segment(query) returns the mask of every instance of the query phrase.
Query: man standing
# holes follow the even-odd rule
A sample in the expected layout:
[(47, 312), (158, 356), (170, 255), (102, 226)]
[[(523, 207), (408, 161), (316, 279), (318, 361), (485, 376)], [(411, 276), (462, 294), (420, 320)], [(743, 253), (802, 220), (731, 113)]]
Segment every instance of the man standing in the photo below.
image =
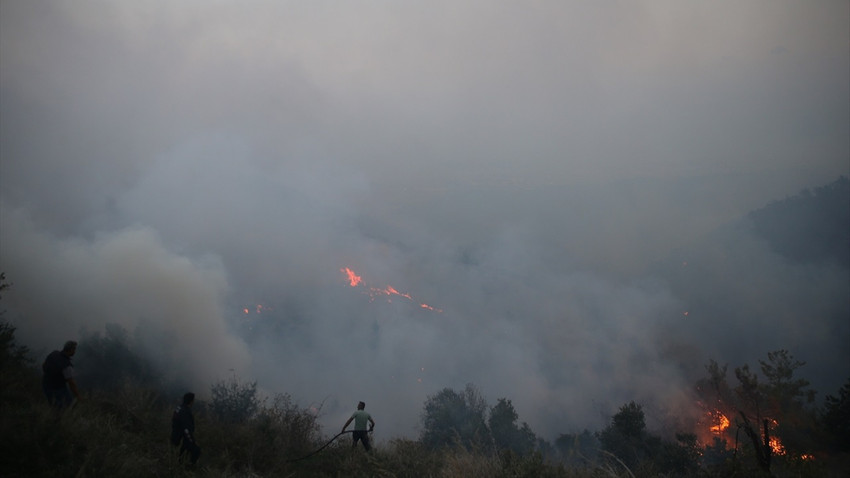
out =
[(188, 392), (183, 396), (182, 404), (177, 407), (173, 413), (172, 418), (172, 424), (171, 443), (175, 446), (182, 444), (180, 451), (180, 458), (187, 450), (190, 455), (190, 462), (193, 466), (197, 461), (201, 451), (194, 438), (194, 432), (195, 428), (193, 415), (191, 411), (195, 396), (194, 393)]
[[(375, 423), (370, 414), (364, 410), (365, 408), (365, 403), (361, 401), (358, 404), (357, 409), (347, 421), (342, 428), (342, 433), (353, 420), (355, 424), (354, 427), (352, 448), (356, 447), (358, 441), (362, 441), (364, 447), (367, 452), (371, 449), (369, 441), (368, 433), (373, 430)], [(368, 422), (372, 425), (367, 429), (367, 423)]]
[(62, 351), (53, 351), (47, 357), (42, 366), (43, 372), (43, 390), (49, 404), (58, 409), (62, 409), (70, 405), (74, 399), (79, 400), (80, 396), (74, 378), (74, 373), (71, 358), (76, 353), (77, 341), (66, 341)]

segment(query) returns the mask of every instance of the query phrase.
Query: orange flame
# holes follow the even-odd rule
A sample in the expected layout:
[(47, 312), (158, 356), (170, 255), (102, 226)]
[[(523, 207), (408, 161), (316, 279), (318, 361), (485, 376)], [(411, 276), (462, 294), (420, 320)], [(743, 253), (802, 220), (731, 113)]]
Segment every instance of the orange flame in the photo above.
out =
[(709, 428), (712, 433), (719, 434), (723, 433), (729, 427), (730, 423), (729, 419), (721, 412), (717, 410), (710, 414), (714, 425)]
[[(388, 296), (387, 301), (392, 302), (391, 296), (399, 296), (411, 301), (414, 300), (411, 294), (401, 292), (389, 285), (384, 288), (369, 287), (367, 292), (370, 296), (370, 300), (374, 300), (375, 296), (379, 295), (384, 296)], [(351, 269), (347, 267), (345, 267), (340, 269), (340, 270), (346, 277), (351, 287), (356, 287), (362, 284), (365, 288), (362, 277), (358, 275)], [(419, 305), (421, 308), (433, 311), (438, 313), (442, 313), (442, 310), (433, 307), (427, 304), (423, 303)]]
[(773, 454), (776, 455), (786, 455), (786, 450), (777, 436), (771, 436), (769, 441), (769, 445)]
[(700, 444), (705, 445), (709, 445), (718, 439), (727, 439), (731, 422), (718, 405), (713, 406), (700, 401), (696, 402), (703, 411), (702, 415), (695, 424), (695, 433)]
[(361, 283), (362, 278), (354, 273), (354, 271), (347, 267), (340, 269), (340, 271), (347, 275), (349, 282), (351, 287), (355, 287)]

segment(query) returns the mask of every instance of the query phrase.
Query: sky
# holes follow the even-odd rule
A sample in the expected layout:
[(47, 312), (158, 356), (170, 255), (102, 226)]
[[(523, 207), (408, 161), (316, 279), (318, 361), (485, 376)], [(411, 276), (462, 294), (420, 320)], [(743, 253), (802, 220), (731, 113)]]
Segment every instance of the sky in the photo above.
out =
[[(0, 267), (13, 285), (1, 302), (22, 341), (41, 354), (116, 323), (130, 332), (141, 351), (169, 377), (203, 396), (217, 379), (256, 381), (263, 393), (288, 393), (302, 406), (316, 408), (328, 431), (342, 425), (359, 400), (366, 402), (385, 438), (419, 435), (423, 402), (442, 389), (474, 384), (491, 404), (505, 396), (541, 437), (602, 427), (619, 406), (633, 399), (644, 405), (650, 426), (695, 413), (692, 387), (709, 358), (738, 367), (783, 347), (808, 364), (801, 371), (822, 394), (834, 393), (850, 374), (848, 271), (833, 266), (789, 264), (740, 225), (747, 212), (850, 174), (850, 8), (846, 1), (634, 2), (149, 1), (145, 2), (3, 0), (0, 4)], [(363, 281), (352, 287), (343, 269), (351, 268)]]

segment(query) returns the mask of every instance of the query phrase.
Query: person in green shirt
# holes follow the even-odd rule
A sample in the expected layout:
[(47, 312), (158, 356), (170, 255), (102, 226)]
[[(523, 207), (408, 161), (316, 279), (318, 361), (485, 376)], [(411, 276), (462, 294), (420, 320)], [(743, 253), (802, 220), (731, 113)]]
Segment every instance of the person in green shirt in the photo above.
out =
[[(352, 448), (356, 447), (358, 441), (361, 441), (366, 451), (370, 451), (371, 447), (369, 441), (368, 433), (373, 430), (375, 423), (373, 419), (369, 413), (365, 411), (365, 403), (361, 400), (358, 404), (357, 409), (346, 422), (342, 428), (343, 433), (352, 421), (354, 421), (353, 441)], [(371, 424), (367, 431), (367, 422)]]

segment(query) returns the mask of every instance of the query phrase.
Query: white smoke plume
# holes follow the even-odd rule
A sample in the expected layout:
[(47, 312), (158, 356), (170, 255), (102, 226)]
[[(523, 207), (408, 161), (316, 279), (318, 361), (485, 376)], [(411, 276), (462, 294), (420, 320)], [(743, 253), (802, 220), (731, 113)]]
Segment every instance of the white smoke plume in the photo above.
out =
[[(13, 284), (1, 302), (23, 343), (42, 353), (113, 322), (135, 335), (158, 370), (204, 394), (213, 381), (234, 376), (321, 410), (323, 425), (335, 431), (361, 399), (377, 420), (380, 439), (417, 435), (421, 408), (428, 395), (473, 383), (490, 402), (511, 398), (521, 418), (543, 437), (602, 427), (619, 406), (633, 399), (645, 405), (650, 426), (664, 426), (693, 412), (692, 386), (709, 358), (738, 367), (783, 347), (808, 364), (801, 372), (822, 393), (832, 393), (850, 373), (847, 270), (828, 264), (795, 264), (774, 253), (746, 228), (745, 214), (770, 202), (848, 174), (850, 83), (848, 5), (840, 2), (820, 7), (777, 1), (682, 6), (679, 2), (625, 5), (536, 3), (534, 7), (486, 2), (403, 4), (353, 2), (330, 9), (311, 3), (73, 2), (0, 3), (0, 268)], [(341, 270), (349, 266), (365, 283), (353, 288)], [(391, 286), (409, 297), (366, 293)]]

